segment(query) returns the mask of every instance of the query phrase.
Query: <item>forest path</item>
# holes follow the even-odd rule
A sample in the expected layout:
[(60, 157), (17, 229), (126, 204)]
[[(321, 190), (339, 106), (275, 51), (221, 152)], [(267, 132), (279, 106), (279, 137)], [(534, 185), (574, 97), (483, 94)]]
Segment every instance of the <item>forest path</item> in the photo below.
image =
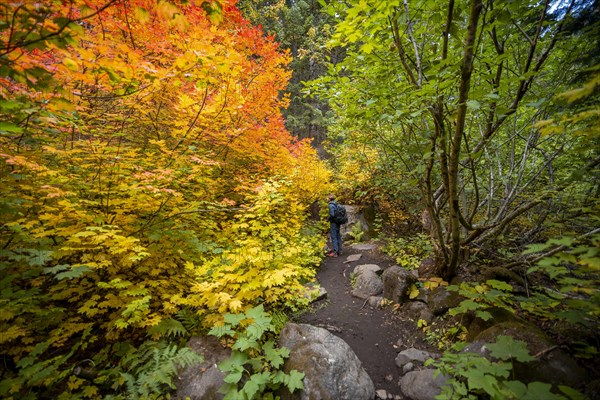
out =
[[(360, 251), (345, 245), (343, 256), (335, 258), (326, 258), (320, 267), (317, 276), (318, 283), (328, 291), (327, 299), (314, 303), (310, 310), (297, 318), (298, 322), (309, 324), (327, 329), (347, 342), (354, 351), (362, 363), (364, 368), (373, 381), (376, 390), (383, 389), (394, 395), (402, 395), (398, 383), (401, 372), (394, 362), (398, 352), (413, 347), (428, 351), (434, 350), (425, 340), (423, 332), (417, 328), (416, 323), (399, 311), (395, 311), (390, 307), (382, 309), (372, 307), (362, 299), (352, 296), (350, 276), (356, 266), (363, 264), (376, 264), (384, 269), (394, 264), (376, 250)], [(352, 262), (345, 262), (350, 254), (362, 254), (360, 260)]]

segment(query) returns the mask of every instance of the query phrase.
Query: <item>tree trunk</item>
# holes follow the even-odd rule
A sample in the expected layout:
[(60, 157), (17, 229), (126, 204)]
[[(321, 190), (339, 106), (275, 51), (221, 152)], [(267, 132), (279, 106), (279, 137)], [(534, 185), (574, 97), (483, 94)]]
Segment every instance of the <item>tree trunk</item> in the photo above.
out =
[(479, 18), (482, 8), (482, 0), (473, 0), (472, 2), (462, 62), (458, 106), (455, 121), (455, 130), (450, 144), (447, 174), (448, 174), (448, 187), (447, 191), (449, 207), (449, 228), (450, 232), (449, 252), (450, 258), (447, 266), (441, 271), (444, 278), (449, 279), (453, 277), (461, 260), (461, 232), (459, 194), (459, 161), (461, 154), (461, 148), (467, 110), (467, 102), (469, 95), (471, 77), (473, 70), (474, 46)]

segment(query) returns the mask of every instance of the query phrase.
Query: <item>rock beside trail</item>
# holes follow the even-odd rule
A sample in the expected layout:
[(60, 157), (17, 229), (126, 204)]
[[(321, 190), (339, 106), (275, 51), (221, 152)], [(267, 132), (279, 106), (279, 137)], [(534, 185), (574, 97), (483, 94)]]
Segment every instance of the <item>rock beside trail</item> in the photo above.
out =
[(428, 305), (432, 313), (437, 316), (446, 313), (450, 308), (457, 307), (460, 303), (462, 299), (460, 295), (456, 292), (448, 291), (444, 286), (438, 286), (429, 293), (427, 300)]
[(439, 355), (420, 350), (414, 348), (410, 348), (399, 352), (395, 360), (396, 365), (400, 368), (403, 368), (406, 364), (410, 363), (415, 364), (422, 364), (426, 361), (430, 359), (434, 359), (439, 358)]
[(447, 378), (440, 374), (436, 377), (434, 377), (435, 370), (428, 369), (417, 371), (411, 371), (404, 375), (400, 380), (399, 384), (404, 395), (412, 400), (434, 400), (436, 396), (440, 394), (443, 386), (447, 380)]
[(362, 257), (362, 254), (358, 253), (360, 254), (352, 254), (347, 256), (345, 263), (349, 263), (357, 261)]
[(432, 321), (434, 316), (426, 304), (420, 301), (411, 301), (402, 306), (404, 307), (401, 309), (408, 314), (414, 321), (422, 320), (426, 321), (429, 325)]
[(224, 383), (224, 375), (219, 369), (217, 365), (220, 362), (230, 357), (232, 351), (228, 348), (224, 348), (216, 337), (208, 336), (202, 336), (198, 337), (192, 337), (187, 344), (193, 351), (203, 356), (204, 362), (190, 366), (181, 370), (178, 375), (177, 390), (177, 399), (204, 400), (221, 400), (225, 396), (217, 391)]
[(498, 336), (503, 335), (525, 342), (530, 355), (539, 354), (534, 361), (524, 363), (515, 361), (513, 371), (515, 379), (525, 382), (540, 381), (560, 385), (576, 387), (587, 380), (587, 372), (577, 364), (573, 358), (561, 349), (557, 348), (543, 332), (534, 326), (524, 323), (512, 321), (500, 323), (482, 332), (474, 341), (464, 348), (462, 352), (472, 352), (489, 357), (489, 352), (486, 347), (486, 343), (495, 343)]
[(396, 265), (386, 269), (382, 276), (384, 289), (383, 290), (384, 298), (394, 301), (396, 303), (401, 304), (407, 300), (410, 286), (417, 282), (417, 278), (412, 274), (406, 270)]
[(378, 295), (383, 292), (383, 283), (381, 278), (372, 270), (367, 268), (362, 268), (356, 276), (356, 281), (354, 285), (354, 289), (352, 291), (352, 295), (359, 298), (364, 299), (368, 299), (369, 297)]
[(280, 345), (290, 350), (290, 355), (283, 366), (285, 371), (297, 370), (304, 373), (304, 390), (291, 394), (284, 390), (280, 395), (283, 400), (305, 400), (328, 399), (351, 400), (372, 400), (375, 396), (375, 389), (371, 379), (363, 368), (359, 359), (346, 342), (324, 329), (305, 324), (288, 323), (281, 332)]
[(353, 271), (354, 274), (360, 274), (365, 271), (370, 271), (375, 273), (379, 275), (383, 272), (383, 270), (379, 265), (375, 264), (362, 264), (356, 266)]

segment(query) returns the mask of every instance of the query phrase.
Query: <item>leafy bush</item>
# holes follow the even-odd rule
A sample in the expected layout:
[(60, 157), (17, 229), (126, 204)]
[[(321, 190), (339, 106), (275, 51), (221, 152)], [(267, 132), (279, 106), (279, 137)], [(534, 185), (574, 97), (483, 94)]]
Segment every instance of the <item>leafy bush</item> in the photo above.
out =
[(255, 305), (263, 303), (272, 309), (282, 308), (294, 311), (308, 304), (310, 298), (303, 296), (306, 290), (303, 284), (312, 280), (316, 272), (316, 267), (320, 262), (319, 249), (323, 248), (323, 237), (305, 235), (301, 205), (285, 194), (286, 183), (278, 182), (270, 182), (264, 184), (257, 194), (250, 197), (252, 204), (244, 213), (229, 221), (222, 223), (222, 233), (224, 238), (233, 238), (227, 247), (223, 246), (222, 253), (197, 266), (190, 262), (185, 267), (196, 276), (196, 283), (191, 289), (191, 295), (177, 299), (177, 303), (193, 306), (202, 306), (207, 327), (222, 321), (224, 313), (235, 313), (246, 310)]
[[(48, 1), (0, 3), (2, 14), (11, 16), (0, 31), (0, 85), (0, 160), (0, 293), (0, 351), (4, 366), (0, 388), (0, 397), (18, 399), (120, 396), (127, 398), (168, 396), (174, 363), (192, 360), (180, 344), (197, 328), (210, 326), (224, 296), (239, 297), (244, 308), (263, 300), (271, 307), (295, 307), (300, 281), (312, 278), (312, 265), (318, 262), (311, 247), (321, 240), (302, 233), (305, 207), (322, 195), (329, 173), (308, 143), (295, 140), (284, 127), (279, 110), (287, 101), (278, 94), (287, 86), (289, 57), (259, 30), (247, 24), (234, 6), (218, 10), (183, 2), (140, 0), (106, 2), (97, 0)], [(255, 192), (271, 176), (290, 182), (258, 199)], [(95, 370), (84, 382), (72, 372), (83, 363)], [(208, 276), (227, 288), (217, 294), (214, 287), (199, 287)], [(226, 305), (238, 309), (234, 300)], [(263, 186), (280, 185), (274, 181)]]
[(425, 365), (434, 365), (440, 373), (450, 376), (440, 395), (435, 398), (440, 400), (459, 399), (472, 399), (489, 398), (494, 400), (515, 399), (572, 399), (583, 399), (582, 395), (572, 388), (565, 386), (559, 386), (560, 394), (553, 392), (551, 384), (539, 382), (532, 382), (528, 384), (515, 380), (510, 380), (514, 362), (528, 362), (536, 359), (528, 353), (526, 342), (515, 340), (509, 336), (498, 336), (495, 343), (486, 345), (491, 357), (487, 358), (478, 354), (458, 352), (466, 345), (461, 343), (446, 351), (438, 361), (428, 360)]
[(283, 386), (292, 393), (296, 390), (304, 388), (303, 382), (304, 374), (294, 370), (287, 373), (282, 371), (283, 363), (289, 355), (289, 350), (282, 348), (277, 348), (272, 336), (275, 329), (271, 316), (265, 312), (263, 306), (259, 305), (239, 314), (226, 314), (222, 325), (214, 327), (209, 333), (220, 338), (230, 338), (234, 341), (230, 358), (220, 363), (219, 367), (225, 374), (225, 384), (220, 391), (226, 394), (225, 400), (251, 399), (276, 399), (275, 393)]
[(422, 260), (428, 256), (432, 252), (432, 247), (428, 237), (424, 234), (420, 234), (407, 238), (400, 237), (387, 240), (386, 244), (382, 247), (382, 251), (389, 256), (394, 258), (397, 264), (402, 267), (410, 270), (418, 268)]
[(444, 325), (438, 324), (434, 322), (430, 324), (420, 318), (417, 322), (417, 326), (425, 335), (425, 340), (430, 344), (437, 347), (439, 349), (449, 349), (455, 344), (457, 340), (465, 340), (467, 331), (466, 328), (457, 322)]
[(578, 240), (574, 237), (564, 236), (560, 238), (550, 239), (546, 243), (529, 246), (525, 253), (530, 254), (550, 251), (550, 255), (540, 258), (535, 265), (530, 267), (526, 272), (533, 278), (537, 275), (546, 277), (557, 290), (539, 288), (535, 296), (530, 299), (522, 299), (521, 307), (551, 319), (558, 318), (573, 324), (578, 324), (590, 327), (598, 326), (600, 318), (600, 234), (595, 234)]
[(348, 231), (349, 236), (353, 239), (354, 242), (359, 243), (360, 243), (365, 233), (360, 223), (355, 223), (352, 227), (352, 228), (349, 233)]
[(493, 280), (488, 280), (484, 283), (469, 283), (465, 282), (458, 285), (451, 285), (446, 288), (451, 291), (456, 291), (465, 298), (457, 307), (450, 309), (450, 315), (457, 315), (472, 312), (478, 317), (486, 321), (493, 317), (487, 309), (498, 307), (513, 313), (515, 312), (515, 304), (516, 300), (512, 294), (512, 286), (504, 282)]

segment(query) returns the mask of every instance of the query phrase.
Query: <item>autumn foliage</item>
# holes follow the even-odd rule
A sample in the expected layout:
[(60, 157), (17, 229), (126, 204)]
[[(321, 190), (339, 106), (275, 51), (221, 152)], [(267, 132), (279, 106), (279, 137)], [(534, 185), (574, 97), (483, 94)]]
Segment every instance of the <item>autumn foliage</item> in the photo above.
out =
[[(186, 364), (194, 358), (169, 344), (196, 329), (217, 324), (223, 313), (241, 312), (261, 302), (270, 309), (298, 307), (302, 283), (312, 278), (321, 240), (307, 233), (304, 210), (324, 193), (329, 174), (307, 142), (296, 142), (284, 128), (280, 111), (288, 100), (280, 95), (290, 75), (286, 67), (290, 57), (242, 18), (233, 1), (177, 2), (146, 0), (78, 0), (68, 1), (12, 2), (1, 6), (0, 59), (0, 149), (1, 281), (0, 342), (5, 366), (0, 391), (3, 398), (36, 398), (38, 392), (53, 398), (96, 398), (107, 393), (131, 399), (171, 385), (172, 370), (164, 366), (153, 376), (139, 360), (168, 354)], [(94, 366), (92, 378), (72, 373), (81, 364)]]

